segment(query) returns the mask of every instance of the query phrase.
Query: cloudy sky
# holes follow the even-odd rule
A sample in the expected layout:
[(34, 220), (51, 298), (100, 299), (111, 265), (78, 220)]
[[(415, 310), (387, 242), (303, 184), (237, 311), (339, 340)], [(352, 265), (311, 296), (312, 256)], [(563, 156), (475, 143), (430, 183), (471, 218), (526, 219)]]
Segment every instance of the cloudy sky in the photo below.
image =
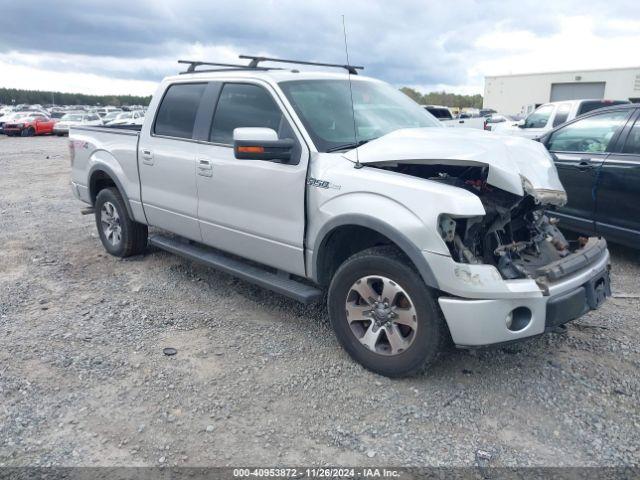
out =
[(453, 0), (393, 1), (253, 0), (217, 1), (195, 0), (75, 0), (48, 2), (0, 0), (0, 87), (91, 93), (151, 94), (161, 77), (178, 72), (177, 58), (235, 62), (239, 53), (255, 54), (330, 62), (345, 62), (341, 14), (346, 18), (351, 63), (365, 65), (365, 73), (400, 86), (411, 86), (425, 92), (438, 89), (463, 93), (482, 93), (485, 75), (556, 70), (640, 66), (640, 0), (532, 0)]

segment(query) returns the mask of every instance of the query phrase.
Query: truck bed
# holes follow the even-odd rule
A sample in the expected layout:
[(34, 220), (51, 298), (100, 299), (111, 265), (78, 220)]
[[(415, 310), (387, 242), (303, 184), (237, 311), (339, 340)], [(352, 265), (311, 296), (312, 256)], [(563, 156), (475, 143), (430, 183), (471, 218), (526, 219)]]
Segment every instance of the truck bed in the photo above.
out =
[(106, 174), (120, 183), (118, 186), (123, 195), (127, 197), (134, 215), (138, 221), (144, 220), (144, 215), (140, 216), (136, 213), (142, 212), (140, 193), (140, 188), (137, 153), (140, 130), (140, 125), (120, 125), (116, 126), (87, 126), (71, 127), (69, 136), (71, 155), (72, 181), (75, 194), (81, 200), (91, 204), (93, 200), (92, 182), (97, 182), (101, 174)]

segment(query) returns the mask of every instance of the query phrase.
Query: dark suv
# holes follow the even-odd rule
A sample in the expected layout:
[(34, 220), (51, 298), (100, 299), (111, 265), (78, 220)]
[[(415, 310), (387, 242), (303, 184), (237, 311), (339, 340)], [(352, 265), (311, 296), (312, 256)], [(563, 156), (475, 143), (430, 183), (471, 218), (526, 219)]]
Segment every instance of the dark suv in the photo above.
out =
[(638, 248), (640, 239), (640, 104), (627, 104), (598, 109), (583, 115), (547, 133), (539, 139), (552, 154), (561, 180), (567, 192), (569, 202), (553, 214), (561, 218), (561, 226), (590, 235), (596, 234), (601, 235), (612, 241)]

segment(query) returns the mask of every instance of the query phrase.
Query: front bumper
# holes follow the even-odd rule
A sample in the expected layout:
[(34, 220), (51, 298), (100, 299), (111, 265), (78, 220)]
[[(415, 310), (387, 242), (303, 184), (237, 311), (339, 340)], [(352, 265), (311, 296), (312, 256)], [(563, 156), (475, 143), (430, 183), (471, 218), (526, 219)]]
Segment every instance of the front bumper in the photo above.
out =
[(68, 134), (69, 132), (69, 127), (67, 126), (59, 126), (57, 125), (53, 127), (53, 133), (56, 134)]
[[(550, 329), (579, 317), (592, 309), (598, 308), (611, 293), (609, 275), (609, 253), (605, 246), (588, 264), (570, 274), (549, 283), (542, 289), (532, 280), (495, 281), (493, 286), (487, 283), (476, 282), (476, 288), (494, 290), (497, 295), (492, 298), (464, 298), (443, 296), (439, 298), (439, 303), (448, 325), (455, 344), (462, 347), (476, 347), (511, 342), (542, 334)], [(474, 297), (478, 294), (477, 290), (470, 290)]]

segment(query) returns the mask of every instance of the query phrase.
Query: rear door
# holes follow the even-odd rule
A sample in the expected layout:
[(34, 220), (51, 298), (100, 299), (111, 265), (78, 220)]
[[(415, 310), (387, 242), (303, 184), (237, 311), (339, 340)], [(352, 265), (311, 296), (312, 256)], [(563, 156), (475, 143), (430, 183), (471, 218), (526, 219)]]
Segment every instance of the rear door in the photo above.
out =
[(178, 83), (170, 85), (164, 94), (156, 110), (156, 116), (149, 128), (142, 129), (138, 149), (138, 159), (141, 187), (141, 196), (146, 217), (149, 224), (197, 241), (201, 240), (197, 216), (196, 159), (198, 147), (194, 135), (197, 113), (201, 106), (201, 100), (207, 86), (206, 82), (199, 83)]
[[(211, 128), (206, 141), (201, 143), (198, 154), (197, 181), (199, 196), (198, 214), (204, 243), (221, 249), (294, 274), (304, 275), (303, 243), (305, 223), (305, 200), (306, 178), (309, 150), (277, 95), (270, 85), (257, 81), (225, 82), (221, 87)], [(287, 164), (269, 160), (237, 160), (233, 148), (233, 129), (241, 127), (262, 127), (274, 129), (280, 139), (292, 138), (296, 143), (293, 162)]]
[(560, 179), (567, 193), (568, 203), (554, 213), (563, 219), (562, 224), (577, 231), (591, 234), (595, 233), (596, 181), (602, 165), (608, 155), (609, 147), (614, 144), (629, 115), (629, 110), (624, 111), (608, 111), (576, 120), (554, 131), (545, 143), (554, 158)]
[(629, 122), (612, 152), (606, 159), (600, 172), (597, 190), (596, 221), (596, 232), (608, 239), (632, 246), (637, 247), (640, 241), (640, 111), (636, 111), (635, 118)]

